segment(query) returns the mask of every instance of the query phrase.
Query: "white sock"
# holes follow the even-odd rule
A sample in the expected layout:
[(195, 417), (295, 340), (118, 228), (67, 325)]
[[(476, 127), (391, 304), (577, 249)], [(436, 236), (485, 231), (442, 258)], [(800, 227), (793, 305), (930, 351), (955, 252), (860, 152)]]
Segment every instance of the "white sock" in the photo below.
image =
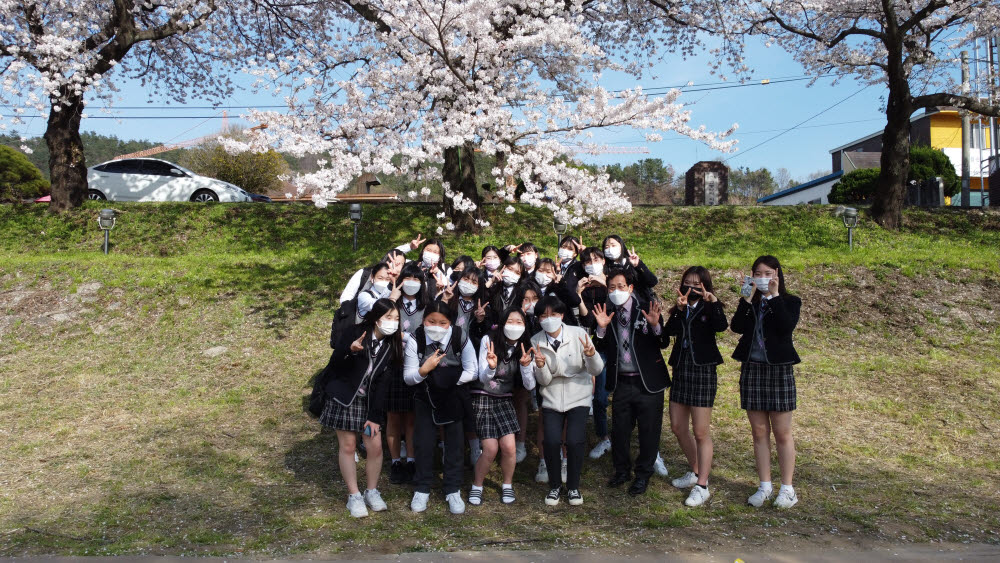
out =
[(513, 489), (512, 484), (503, 484), (502, 487), (503, 490)]
[(483, 487), (481, 486), (477, 486), (473, 484), (470, 488), (474, 491), (482, 491), (483, 489)]
[(767, 491), (769, 492), (773, 491), (772, 483), (768, 481), (768, 482), (761, 481), (760, 483), (759, 490)]
[(392, 463), (395, 463), (400, 462), (401, 458), (392, 458)]
[(470, 448), (471, 448), (473, 452), (480, 450), (480, 441), (478, 438), (474, 438), (468, 440)]
[(408, 463), (411, 462), (415, 462), (415, 458), (411, 457), (408, 457), (406, 458)]
[(792, 485), (786, 485), (782, 484), (779, 490), (779, 494), (786, 491), (792, 496), (794, 496), (794, 489)]

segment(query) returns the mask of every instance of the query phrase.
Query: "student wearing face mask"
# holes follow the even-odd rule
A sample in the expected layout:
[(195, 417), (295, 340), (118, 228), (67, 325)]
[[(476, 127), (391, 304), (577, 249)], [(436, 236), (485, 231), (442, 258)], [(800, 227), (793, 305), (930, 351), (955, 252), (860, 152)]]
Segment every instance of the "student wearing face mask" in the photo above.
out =
[[(395, 302), (382, 298), (374, 303), (361, 324), (342, 334), (342, 342), (336, 348), (331, 363), (334, 376), (326, 383), (327, 399), (319, 421), (325, 426), (336, 430), (338, 441), (338, 460), (341, 474), (349, 492), (347, 506), (352, 517), (366, 517), (369, 511), (385, 511), (387, 507), (377, 488), (382, 466), (382, 425), (385, 421), (385, 408), (388, 376), (403, 365), (402, 338), (398, 329), (399, 313)], [(363, 494), (359, 491), (355, 455), (359, 432), (367, 449), (366, 477), (367, 487)]]
[(372, 267), (371, 275), (372, 282), (368, 288), (360, 292), (357, 297), (357, 319), (356, 321), (359, 325), (377, 300), (385, 298), (395, 301), (400, 296), (400, 290), (394, 287), (390, 272), (390, 266), (386, 263), (380, 263)]
[[(406, 261), (405, 254), (419, 247), (425, 240), (419, 235), (408, 243), (402, 244), (387, 253), (379, 262), (390, 265), (390, 274), (394, 277), (398, 275)], [(368, 289), (372, 282), (372, 267), (366, 267), (355, 272), (346, 285), (340, 296), (340, 305), (356, 297), (360, 291)]]
[(482, 454), (475, 465), (473, 482), (469, 495), (469, 504), (478, 505), (482, 502), (484, 480), (499, 451), (502, 477), (501, 501), (506, 505), (516, 501), (512, 481), (516, 463), (515, 435), (521, 430), (514, 407), (513, 396), (516, 382), (529, 391), (535, 387), (531, 356), (526, 352), (531, 346), (524, 313), (518, 309), (509, 309), (500, 316), (500, 327), (482, 339), (479, 349), (479, 379), (470, 385), (475, 415), (475, 429), (482, 446)]
[[(523, 278), (524, 266), (515, 256), (509, 256), (503, 263), (501, 269), (494, 273), (494, 282), (489, 294), (492, 311), (500, 312), (518, 304), (521, 298), (521, 285)], [(496, 320), (492, 319), (492, 324), (496, 324)]]
[(450, 270), (446, 264), (445, 248), (440, 239), (428, 239), (423, 246), (419, 263), (420, 267), (426, 274), (429, 291), (432, 296), (437, 296), (443, 289), (451, 284), (450, 279)]
[(500, 271), (503, 265), (503, 261), (501, 257), (501, 250), (492, 244), (484, 247), (481, 253), (481, 259), (478, 266), (482, 270), (485, 281), (484, 287), (490, 291), (494, 283), (500, 283), (500, 279), (495, 274)]
[(518, 256), (523, 266), (523, 271), (526, 276), (533, 276), (536, 268), (539, 256), (539, 252), (536, 246), (530, 242), (525, 242), (517, 247)]
[(611, 434), (614, 474), (608, 482), (608, 487), (618, 487), (631, 479), (633, 466), (630, 449), (632, 431), (638, 424), (639, 451), (634, 463), (635, 477), (628, 491), (633, 496), (645, 493), (654, 470), (660, 442), (664, 404), (664, 391), (671, 383), (660, 350), (667, 347), (669, 338), (663, 328), (660, 302), (642, 303), (634, 297), (634, 278), (631, 271), (620, 268), (612, 268), (607, 275), (610, 307), (595, 304), (593, 312), (596, 324), (596, 340), (608, 359), (606, 389), (612, 393), (612, 423)]
[[(402, 370), (395, 370), (390, 379), (388, 392), (386, 440), (391, 457), (390, 481), (393, 485), (411, 482), (416, 469), (413, 451), (415, 422), (414, 407), (414, 389), (405, 383)], [(430, 299), (425, 281), (425, 273), (417, 264), (411, 262), (404, 267), (397, 279), (398, 297), (396, 301), (399, 306), (400, 322), (400, 331), (412, 336), (423, 323), (424, 310)], [(404, 436), (408, 450), (404, 459), (401, 440)]]
[(683, 490), (691, 489), (685, 504), (690, 507), (702, 506), (709, 498), (708, 480), (713, 458), (713, 444), (710, 432), (711, 416), (717, 389), (717, 366), (723, 362), (716, 343), (716, 333), (725, 331), (729, 326), (722, 304), (713, 293), (712, 279), (708, 270), (700, 266), (692, 266), (683, 273), (675, 304), (670, 310), (665, 329), (667, 334), (674, 337), (674, 344), (668, 363), (673, 369), (673, 379), (670, 392), (669, 415), (672, 429), (690, 465), (690, 472), (672, 481), (673, 486)]
[(542, 257), (537, 263), (534, 280), (542, 290), (542, 297), (555, 296), (567, 305), (567, 313), (564, 319), (565, 323), (575, 326), (579, 324), (576, 316), (572, 310), (579, 308), (580, 300), (579, 295), (569, 290), (558, 270), (558, 265), (551, 259)]
[(657, 278), (642, 261), (635, 252), (634, 248), (630, 249), (626, 246), (622, 238), (617, 235), (610, 235), (604, 239), (603, 244), (604, 255), (606, 260), (605, 269), (606, 275), (612, 267), (618, 267), (631, 271), (635, 282), (635, 294), (640, 301), (649, 302), (656, 299), (653, 290), (658, 282)]
[(404, 354), (404, 376), (406, 383), (415, 387), (415, 407), (416, 423), (414, 442), (416, 458), (416, 471), (413, 481), (415, 490), (410, 509), (419, 513), (426, 510), (433, 478), (433, 458), (439, 427), (444, 433), (444, 461), (442, 487), (451, 513), (462, 514), (466, 508), (461, 496), (464, 451), (463, 436), (464, 401), (458, 387), (478, 379), (478, 362), (472, 342), (464, 339), (461, 328), (454, 327), (450, 309), (444, 302), (432, 302), (424, 311), (423, 325), (406, 342)]
[(561, 239), (557, 254), (558, 258), (557, 262), (558, 268), (558, 272), (562, 277), (570, 291), (576, 291), (576, 281), (584, 275), (582, 265), (578, 259), (578, 255), (584, 248), (577, 236), (567, 235)]
[[(535, 378), (541, 390), (544, 435), (543, 448), (547, 467), (559, 467), (564, 427), (567, 464), (566, 496), (571, 506), (583, 505), (583, 497), (579, 489), (586, 439), (586, 424), (592, 395), (593, 377), (602, 372), (603, 362), (586, 331), (580, 327), (566, 325), (563, 321), (567, 308), (559, 299), (551, 296), (542, 299), (535, 309), (539, 313), (542, 331), (531, 338)], [(544, 499), (547, 506), (559, 505), (563, 483), (560, 471), (548, 470), (549, 492)]]
[[(596, 247), (587, 247), (580, 253), (580, 263), (585, 274), (577, 282), (577, 293), (580, 299), (579, 312), (580, 325), (587, 329), (592, 334), (597, 329), (593, 313), (595, 304), (606, 304), (608, 300), (607, 281), (604, 272), (604, 259), (602, 251)], [(611, 441), (609, 436), (607, 415), (608, 395), (606, 388), (606, 380), (607, 360), (602, 351), (598, 350), (605, 362), (605, 367), (595, 380), (593, 403), (592, 404), (594, 428), (596, 439), (596, 443), (589, 453), (590, 459), (598, 459), (611, 450)]]
[(759, 489), (748, 498), (748, 504), (758, 508), (774, 495), (771, 480), (771, 433), (774, 435), (781, 475), (781, 486), (773, 505), (779, 508), (789, 508), (799, 502), (793, 486), (793, 479), (796, 454), (792, 434), (792, 414), (797, 406), (797, 398), (794, 365), (801, 361), (793, 345), (792, 335), (800, 316), (801, 299), (786, 292), (783, 272), (777, 257), (766, 255), (758, 258), (752, 266), (753, 290), (750, 301), (742, 298), (731, 322), (731, 329), (741, 336), (732, 357), (741, 362), (740, 389), (741, 408), (746, 410), (751, 427), (757, 471), (760, 481)]

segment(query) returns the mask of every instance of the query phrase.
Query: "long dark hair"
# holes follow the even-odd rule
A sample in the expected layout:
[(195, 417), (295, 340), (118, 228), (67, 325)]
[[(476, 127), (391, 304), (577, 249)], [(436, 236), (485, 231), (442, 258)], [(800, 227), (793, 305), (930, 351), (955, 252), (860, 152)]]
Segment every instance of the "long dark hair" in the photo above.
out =
[[(520, 338), (515, 342), (513, 357), (516, 361), (521, 359), (521, 345), (526, 352), (531, 346), (532, 327), (529, 319), (520, 308), (511, 307), (503, 311), (500, 316), (496, 328), (491, 331), (489, 335), (490, 340), (494, 345), (495, 349), (502, 344), (502, 350), (506, 351), (506, 342), (507, 338), (504, 332), (504, 327), (509, 317), (513, 314), (518, 315), (524, 323), (525, 329)], [(503, 355), (498, 353), (498, 357)]]
[(425, 307), (423, 318), (425, 319), (430, 315), (434, 313), (439, 313), (445, 316), (448, 320), (450, 325), (454, 325), (455, 321), (455, 316), (448, 304), (442, 301), (434, 301), (430, 303)]
[[(697, 275), (702, 285), (705, 292), (714, 293), (712, 282), (712, 278), (709, 270), (702, 266), (691, 266), (685, 270), (681, 276), (678, 288), (683, 292), (684, 280), (691, 274)], [(676, 301), (670, 309), (670, 312), (677, 310)]]
[[(451, 282), (455, 282), (465, 276), (463, 272), (476, 267), (474, 259), (467, 255), (461, 255), (454, 260), (451, 266), (452, 274)], [(462, 270), (458, 272), (455, 271), (461, 264)], [(459, 277), (455, 277), (456, 273), (458, 273)]]
[[(780, 296), (784, 296), (787, 295), (783, 272), (779, 260), (775, 257), (771, 255), (764, 255), (757, 258), (754, 262), (751, 269), (751, 273), (756, 270), (757, 266), (762, 264), (777, 271), (779, 284), (778, 291)], [(753, 302), (756, 303), (760, 301), (761, 294), (758, 290), (753, 297)]]
[[(385, 298), (380, 298), (374, 303), (372, 308), (365, 316), (361, 324), (363, 333), (369, 335), (373, 334), (377, 321), (390, 311), (395, 309), (399, 315), (399, 308), (397, 304), (389, 299)], [(393, 356), (393, 362), (396, 368), (401, 367), (403, 360), (402, 337), (402, 330), (398, 327), (395, 333), (385, 337), (386, 343), (390, 345)]]
[(620, 260), (625, 259), (625, 264), (630, 264), (627, 260), (627, 248), (622, 237), (616, 234), (612, 234), (605, 237), (602, 242), (601, 247), (602, 253), (607, 246), (608, 240), (615, 240), (620, 244), (621, 248), (618, 258), (612, 260), (605, 255), (605, 274), (607, 274), (613, 262), (616, 263)]
[[(486, 301), (484, 282), (481, 271), (473, 265), (467, 267), (461, 271), (461, 275), (458, 279), (457, 282), (467, 278), (474, 278), (477, 283), (477, 291), (467, 299), (478, 306), (478, 301)], [(448, 303), (453, 313), (454, 318), (457, 318), (459, 303), (461, 296), (460, 289), (456, 286), (451, 299)]]
[(446, 256), (445, 248), (442, 242), (436, 238), (426, 240), (421, 250), (421, 262), (423, 253), (428, 245), (436, 245), (439, 249), (439, 260), (436, 266), (438, 268), (443, 272), (445, 272)]
[(493, 245), (488, 245), (483, 248), (481, 254), (481, 258), (485, 258), (487, 253), (491, 251), (497, 255), (498, 259), (501, 257), (501, 253), (500, 249)]
[(412, 277), (418, 279), (421, 283), (421, 289), (413, 296), (416, 301), (416, 305), (418, 310), (422, 308), (431, 301), (426, 277), (424, 272), (417, 263), (411, 262), (404, 265), (397, 279), (397, 284), (400, 288), (405, 278)]

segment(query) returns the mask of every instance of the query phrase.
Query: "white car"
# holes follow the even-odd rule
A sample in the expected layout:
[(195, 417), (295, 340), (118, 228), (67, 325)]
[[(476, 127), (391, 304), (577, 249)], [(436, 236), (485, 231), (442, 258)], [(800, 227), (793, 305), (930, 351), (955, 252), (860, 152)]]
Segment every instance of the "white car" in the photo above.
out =
[(148, 158), (133, 158), (105, 162), (88, 169), (88, 199), (95, 200), (128, 201), (138, 201), (251, 202), (250, 194), (237, 186), (220, 180), (198, 175), (175, 164), (163, 160)]

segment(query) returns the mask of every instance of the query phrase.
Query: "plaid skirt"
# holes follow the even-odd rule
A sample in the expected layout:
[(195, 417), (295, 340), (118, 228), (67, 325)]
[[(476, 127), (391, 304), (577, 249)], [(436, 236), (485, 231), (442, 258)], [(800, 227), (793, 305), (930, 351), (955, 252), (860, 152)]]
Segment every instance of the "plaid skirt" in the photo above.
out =
[(795, 410), (797, 394), (793, 365), (775, 365), (759, 362), (749, 361), (742, 364), (740, 380), (740, 392), (741, 408), (745, 410), (782, 412)]
[(486, 394), (474, 393), (472, 397), (472, 405), (475, 416), (475, 428), (477, 436), (480, 440), (489, 439), (498, 439), (509, 434), (516, 434), (520, 429), (511, 397), (498, 397)]
[(387, 396), (387, 412), (410, 412), (414, 410), (414, 387), (406, 384), (403, 378), (402, 370), (394, 370), (390, 375), (388, 383)]
[(669, 397), (669, 401), (692, 407), (713, 407), (717, 391), (717, 370), (715, 365), (694, 365), (690, 350), (685, 350), (679, 355), (678, 362), (673, 371), (673, 379)]
[(331, 398), (326, 400), (324, 407), (319, 420), (323, 426), (337, 430), (353, 432), (361, 432), (368, 416), (368, 396), (356, 396), (350, 406), (344, 406)]

